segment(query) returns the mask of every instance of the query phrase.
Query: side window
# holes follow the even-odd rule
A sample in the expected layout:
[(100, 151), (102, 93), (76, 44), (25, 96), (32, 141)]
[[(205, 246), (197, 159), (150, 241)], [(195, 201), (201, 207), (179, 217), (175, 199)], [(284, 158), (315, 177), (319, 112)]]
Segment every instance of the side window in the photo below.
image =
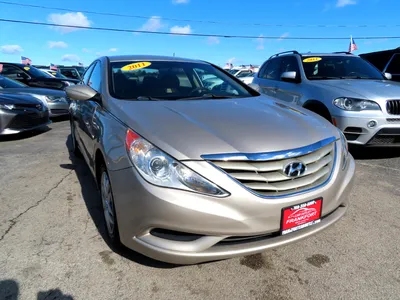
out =
[(1, 74), (2, 75), (15, 80), (28, 77), (28, 75), (20, 69), (14, 66), (5, 64), (4, 63), (3, 68)]
[(86, 71), (83, 76), (83, 80), (82, 78), (84, 84), (87, 85), (89, 80), (89, 78), (94, 67), (95, 63), (91, 64), (93, 65), (90, 65)]
[(300, 72), (297, 59), (293, 56), (288, 56), (283, 58), (282, 57), (281, 68), (281, 74), (284, 72), (289, 72), (293, 71), (297, 73), (298, 77)]
[(94, 67), (89, 79), (88, 85), (94, 89), (95, 90), (99, 92), (101, 91), (101, 67), (100, 62), (97, 62)]
[(391, 60), (391, 61), (386, 70), (386, 72), (391, 73), (395, 75), (400, 74), (400, 54), (395, 54)]
[(263, 79), (276, 80), (280, 80), (280, 74), (281, 76), (280, 70), (280, 66), (281, 58), (274, 58), (276, 59), (272, 59), (265, 68), (263, 75), (262, 73), (262, 77)]
[(261, 67), (258, 73), (258, 76), (256, 77), (263, 78), (265, 71), (266, 67), (267, 67), (269, 63), (268, 61), (264, 63)]

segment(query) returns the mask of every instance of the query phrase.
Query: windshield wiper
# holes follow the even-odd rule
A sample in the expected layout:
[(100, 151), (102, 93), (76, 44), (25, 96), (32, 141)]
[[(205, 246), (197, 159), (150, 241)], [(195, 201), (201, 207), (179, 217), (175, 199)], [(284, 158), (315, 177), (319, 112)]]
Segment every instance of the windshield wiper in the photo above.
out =
[(341, 79), (341, 77), (327, 76), (313, 76), (308, 79), (313, 80), (317, 80), (332, 79)]
[(138, 97), (134, 100), (145, 101), (158, 101), (163, 100), (165, 99), (161, 99), (148, 96), (140, 96)]
[(369, 77), (355, 76), (343, 76), (339, 78), (342, 79), (374, 79)]
[(201, 96), (191, 97), (183, 97), (176, 100), (180, 100), (179, 99), (185, 100), (189, 100), (204, 99), (223, 99), (236, 98), (239, 96), (230, 96), (224, 95), (226, 96), (220, 95), (216, 95), (214, 94), (208, 93)]

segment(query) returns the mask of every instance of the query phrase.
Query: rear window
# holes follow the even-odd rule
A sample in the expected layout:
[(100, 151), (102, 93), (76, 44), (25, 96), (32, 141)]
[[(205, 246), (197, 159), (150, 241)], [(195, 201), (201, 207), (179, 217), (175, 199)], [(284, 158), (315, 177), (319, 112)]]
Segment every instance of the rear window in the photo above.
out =
[(183, 99), (210, 94), (226, 97), (250, 97), (254, 95), (245, 87), (228, 76), (222, 71), (209, 64), (190, 62), (168, 61), (123, 61), (110, 63), (111, 77), (110, 93), (116, 98), (123, 99), (130, 99), (134, 100), (140, 97), (142, 101), (144, 97), (171, 100)]

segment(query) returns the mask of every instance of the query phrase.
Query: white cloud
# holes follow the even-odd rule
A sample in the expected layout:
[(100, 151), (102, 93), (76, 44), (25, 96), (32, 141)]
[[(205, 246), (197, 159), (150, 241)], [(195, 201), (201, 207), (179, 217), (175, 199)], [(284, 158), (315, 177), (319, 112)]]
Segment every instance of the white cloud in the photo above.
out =
[(282, 34), (278, 40), (280, 41), (288, 37), (289, 35), (289, 33), (287, 32), (283, 34)]
[(233, 57), (229, 59), (228, 58), (227, 63), (232, 63), (232, 65), (235, 60), (236, 62), (236, 58), (234, 57)]
[(262, 33), (256, 40), (257, 45), (256, 49), (259, 50), (264, 50), (265, 46), (264, 48), (265, 38), (264, 40)]
[(98, 57), (103, 56), (103, 53), (101, 52), (97, 52), (94, 54)]
[(175, 4), (185, 4), (189, 3), (190, 0), (172, 0), (172, 3)]
[(0, 52), (4, 54), (18, 54), (24, 51), (21, 46), (17, 45), (4, 45), (0, 47)]
[(86, 53), (90, 53), (92, 51), (90, 49), (84, 48), (83, 47), (82, 52)]
[(162, 21), (161, 17), (157, 16), (152, 16), (148, 21), (139, 28), (139, 30), (144, 31), (148, 31), (155, 32), (162, 28), (164, 25), (162, 22)]
[(358, 3), (354, 0), (338, 0), (336, 4), (336, 7), (344, 7), (350, 5), (354, 5)]
[(186, 25), (188, 26), (175, 26), (171, 27), (170, 32), (176, 34), (190, 34), (192, 31), (190, 25)]
[(48, 43), (48, 47), (51, 48), (67, 48), (68, 46), (65, 42), (61, 41), (49, 41)]
[(107, 51), (112, 52), (117, 52), (118, 50), (118, 48), (111, 48)]
[[(91, 22), (84, 14), (80, 12), (75, 12), (77, 13), (54, 14), (50, 14), (48, 17), (48, 21), (55, 24), (62, 25), (68, 25), (77, 26), (90, 27)], [(67, 33), (75, 31), (80, 30), (80, 28), (57, 27), (52, 26), (53, 29), (62, 33)]]
[(220, 43), (220, 41), (218, 37), (208, 37), (207, 39), (207, 43), (210, 45), (215, 45)]
[(63, 56), (62, 56), (61, 60), (63, 61), (74, 62), (79, 62), (80, 60), (80, 59), (77, 55), (73, 54), (67, 54)]

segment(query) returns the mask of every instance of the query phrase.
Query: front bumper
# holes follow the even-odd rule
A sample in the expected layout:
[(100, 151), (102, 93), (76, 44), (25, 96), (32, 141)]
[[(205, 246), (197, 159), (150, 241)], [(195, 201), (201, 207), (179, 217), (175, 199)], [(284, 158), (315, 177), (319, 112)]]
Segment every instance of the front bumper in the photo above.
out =
[(50, 112), (50, 117), (55, 117), (59, 116), (68, 115), (69, 113), (69, 104), (66, 102), (58, 102), (50, 103), (48, 101), (48, 105)]
[(10, 111), (0, 110), (0, 135), (4, 135), (17, 134), (25, 131), (29, 131), (37, 129), (46, 126), (51, 123), (49, 116), (49, 111), (39, 112), (33, 112), (29, 111), (25, 112), (21, 111)]
[[(177, 264), (190, 264), (223, 259), (262, 252), (267, 249), (287, 244), (305, 238), (323, 230), (337, 221), (345, 214), (347, 207), (347, 198), (352, 186), (355, 169), (354, 159), (350, 155), (346, 168), (342, 170), (338, 161), (328, 184), (318, 189), (306, 193), (278, 199), (263, 199), (251, 193), (205, 161), (184, 163), (200, 174), (212, 174), (207, 178), (232, 193), (228, 198), (216, 198), (188, 192), (158, 187), (148, 183), (132, 168), (110, 172), (121, 241), (125, 246), (154, 259)], [(281, 214), (282, 208), (315, 199), (323, 196), (322, 220), (319, 224), (285, 235), (280, 235)]]
[[(396, 146), (400, 147), (400, 116), (392, 116), (388, 117), (382, 116), (377, 117), (372, 114), (369, 116), (359, 117), (337, 116), (333, 116), (333, 122), (339, 129), (343, 131), (349, 143), (356, 145), (369, 146)], [(375, 121), (377, 125), (372, 128), (367, 127), (370, 121)]]

